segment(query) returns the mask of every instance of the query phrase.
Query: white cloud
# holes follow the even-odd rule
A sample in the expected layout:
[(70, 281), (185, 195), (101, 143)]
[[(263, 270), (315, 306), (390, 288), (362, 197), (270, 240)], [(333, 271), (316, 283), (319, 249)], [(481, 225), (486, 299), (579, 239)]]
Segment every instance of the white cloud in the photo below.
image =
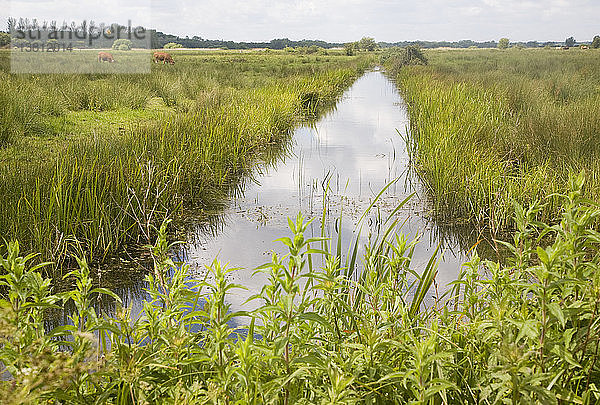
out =
[[(291, 0), (285, 1), (263, 0), (132, 0), (124, 4), (116, 0), (96, 1), (58, 0), (54, 1), (12, 0), (11, 16), (36, 16), (41, 19), (93, 19), (97, 21), (148, 20), (151, 10), (153, 26), (164, 32), (190, 36), (197, 35), (207, 38), (255, 41), (262, 41), (280, 37), (295, 39), (312, 38), (343, 42), (357, 39), (365, 35), (374, 36), (377, 40), (392, 41), (421, 39), (428, 40), (458, 40), (462, 39), (487, 40), (508, 36), (513, 40), (560, 40), (572, 35), (577, 39), (590, 39), (600, 31), (596, 21), (600, 11), (600, 4), (594, 0), (451, 0), (433, 0), (425, 2), (384, 0), (322, 0)], [(6, 11), (7, 0), (0, 0), (0, 7)], [(5, 24), (6, 17), (0, 23)]]

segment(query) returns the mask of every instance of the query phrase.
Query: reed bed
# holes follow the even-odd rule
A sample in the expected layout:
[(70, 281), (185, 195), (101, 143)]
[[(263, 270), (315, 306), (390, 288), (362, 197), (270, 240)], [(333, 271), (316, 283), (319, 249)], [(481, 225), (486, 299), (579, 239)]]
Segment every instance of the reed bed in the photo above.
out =
[(561, 202), (553, 195), (566, 191), (569, 175), (585, 170), (588, 178), (585, 196), (595, 201), (600, 201), (600, 147), (597, 141), (600, 130), (600, 63), (596, 51), (516, 50), (505, 51), (493, 50), (471, 51), (428, 51), (429, 66), (407, 66), (396, 71), (399, 86), (404, 94), (411, 118), (412, 150), (416, 165), (427, 187), (438, 217), (445, 222), (454, 223), (468, 222), (489, 228), (495, 233), (514, 228), (513, 200), (525, 205), (538, 201), (545, 204), (544, 219), (550, 222), (556, 221)]
[(59, 266), (73, 252), (83, 253), (94, 260), (102, 260), (106, 255), (151, 241), (156, 228), (167, 217), (180, 218), (191, 211), (201, 212), (226, 198), (230, 188), (264, 156), (267, 150), (283, 140), (300, 121), (337, 97), (370, 63), (368, 58), (328, 57), (301, 57), (286, 55), (253, 55), (185, 53), (176, 56), (176, 66), (154, 66), (150, 75), (11, 75), (5, 70), (0, 74), (2, 121), (0, 156), (0, 233), (5, 239), (20, 239), (24, 251), (37, 251)]

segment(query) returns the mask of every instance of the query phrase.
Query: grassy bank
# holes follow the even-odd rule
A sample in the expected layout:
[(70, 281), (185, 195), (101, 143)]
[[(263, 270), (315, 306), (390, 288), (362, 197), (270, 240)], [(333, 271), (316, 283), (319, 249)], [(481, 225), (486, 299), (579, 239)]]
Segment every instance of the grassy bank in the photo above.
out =
[(224, 199), (231, 187), (261, 159), (269, 148), (285, 139), (299, 121), (335, 99), (369, 64), (369, 57), (315, 56), (276, 54), (242, 54), (223, 52), (182, 52), (174, 53), (175, 65), (155, 65), (150, 75), (12, 75), (8, 73), (8, 51), (0, 54), (0, 233), (4, 238), (21, 240), (24, 251), (36, 251), (58, 264), (72, 252), (85, 252), (87, 257), (100, 260), (108, 254), (153, 240), (156, 226), (167, 217), (177, 218), (192, 209), (200, 211)]
[(408, 66), (394, 72), (409, 108), (413, 143), (412, 150), (418, 169), (425, 182), (439, 218), (448, 223), (470, 222), (489, 227), (494, 232), (515, 227), (512, 212), (512, 199), (526, 206), (535, 200), (544, 203), (543, 218), (549, 221), (556, 220), (561, 202), (551, 194), (565, 191), (570, 174), (586, 171), (589, 180), (584, 194), (595, 201), (600, 201), (600, 120), (600, 59), (597, 51), (518, 50), (428, 51), (429, 66)]
[[(80, 268), (70, 275), (78, 282), (75, 290), (54, 296), (49, 290), (50, 280), (46, 280), (20, 255), (17, 243), (10, 243), (7, 256), (0, 256), (1, 282), (6, 292), (0, 308), (0, 359), (11, 380), (0, 382), (0, 397), (3, 403), (136, 404), (264, 404), (313, 403), (328, 404), (378, 403), (445, 404), (596, 404), (600, 399), (600, 311), (599, 234), (590, 227), (600, 211), (581, 198), (582, 177), (571, 180), (569, 194), (561, 197), (561, 222), (553, 228), (536, 221), (537, 208), (518, 209), (515, 220), (519, 228), (508, 246), (512, 253), (506, 264), (482, 261), (475, 255), (465, 266), (450, 292), (437, 300), (431, 288), (436, 272), (434, 256), (424, 272), (416, 272), (412, 259), (415, 244), (394, 229), (393, 217), (371, 241), (363, 258), (364, 270), (358, 275), (349, 273), (338, 257), (327, 253), (336, 244), (303, 237), (308, 223), (300, 216), (290, 223), (291, 235), (280, 240), (289, 248), (289, 254), (261, 267), (270, 280), (255, 297), (259, 308), (249, 313), (231, 312), (227, 297), (239, 288), (228, 280), (232, 271), (215, 262), (210, 268), (212, 282), (188, 280), (187, 266), (175, 265), (169, 258), (164, 226), (152, 250), (156, 270), (147, 277), (149, 295), (140, 317), (132, 320), (130, 312), (115, 302), (115, 316), (97, 313), (98, 295), (113, 295), (109, 290), (92, 290), (87, 262), (80, 260)], [(71, 323), (46, 333), (42, 320), (53, 307), (72, 308)], [(317, 256), (323, 256), (323, 268), (313, 267)]]

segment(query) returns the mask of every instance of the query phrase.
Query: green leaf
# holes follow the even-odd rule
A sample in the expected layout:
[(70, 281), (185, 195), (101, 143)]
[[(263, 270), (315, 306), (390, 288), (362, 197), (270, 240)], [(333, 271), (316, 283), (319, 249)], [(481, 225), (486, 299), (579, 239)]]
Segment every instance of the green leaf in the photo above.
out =
[(119, 303), (121, 303), (121, 301), (120, 297), (110, 290), (109, 289), (98, 287), (100, 288), (96, 288), (90, 291), (90, 295), (94, 293), (107, 295), (113, 298), (114, 299)]
[(333, 327), (321, 316), (318, 314), (314, 312), (306, 312), (298, 315), (297, 318), (301, 320), (307, 320), (319, 323), (321, 325), (327, 329), (331, 331), (333, 331)]
[(63, 325), (55, 328), (46, 335), (46, 336), (50, 338), (54, 337), (71, 335), (76, 332), (77, 332), (77, 328), (74, 327), (76, 326), (70, 325)]
[(549, 261), (549, 258), (547, 253), (545, 250), (538, 246), (537, 249), (537, 253), (542, 263), (548, 265)]
[(550, 313), (558, 319), (562, 327), (564, 327), (566, 323), (566, 320), (563, 312), (560, 306), (557, 302), (553, 302), (549, 304), (548, 303), (548, 308), (550, 311)]
[(283, 243), (290, 248), (294, 248), (292, 247), (294, 246), (292, 240), (288, 237), (283, 237), (275, 240), (276, 242), (279, 241)]
[(532, 340), (537, 340), (539, 337), (539, 322), (536, 320), (530, 319), (523, 322), (512, 322), (519, 327), (520, 330), (516, 340), (517, 342), (521, 340), (525, 336)]

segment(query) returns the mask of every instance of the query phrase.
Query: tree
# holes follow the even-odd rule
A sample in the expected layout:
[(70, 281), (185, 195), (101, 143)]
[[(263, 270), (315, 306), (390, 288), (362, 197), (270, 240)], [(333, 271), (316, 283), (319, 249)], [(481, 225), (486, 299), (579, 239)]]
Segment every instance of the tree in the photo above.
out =
[(373, 51), (376, 49), (377, 45), (374, 39), (375, 38), (367, 37), (363, 37), (358, 43), (358, 45), (359, 49), (364, 50)]
[(498, 43), (497, 47), (499, 48), (497, 49), (507, 49), (509, 46), (509, 39), (507, 38), (501, 38)]
[(576, 41), (575, 41), (574, 37), (570, 36), (572, 37), (567, 38), (565, 41), (566, 46), (571, 47), (575, 46)]
[(591, 48), (597, 49), (600, 48), (600, 36), (596, 35), (593, 39), (592, 43), (591, 44)]

